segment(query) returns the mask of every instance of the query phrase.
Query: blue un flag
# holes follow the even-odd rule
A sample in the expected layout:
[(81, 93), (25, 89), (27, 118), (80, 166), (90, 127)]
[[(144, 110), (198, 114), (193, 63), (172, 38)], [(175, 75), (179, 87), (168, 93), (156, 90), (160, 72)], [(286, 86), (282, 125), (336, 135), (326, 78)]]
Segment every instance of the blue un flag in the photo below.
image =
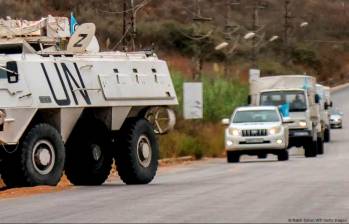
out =
[(70, 20), (70, 33), (72, 36), (75, 31), (78, 25), (78, 24), (75, 17), (74, 17), (73, 13), (71, 13)]
[(279, 106), (279, 110), (282, 116), (285, 117), (289, 117), (289, 104), (287, 103), (285, 103)]

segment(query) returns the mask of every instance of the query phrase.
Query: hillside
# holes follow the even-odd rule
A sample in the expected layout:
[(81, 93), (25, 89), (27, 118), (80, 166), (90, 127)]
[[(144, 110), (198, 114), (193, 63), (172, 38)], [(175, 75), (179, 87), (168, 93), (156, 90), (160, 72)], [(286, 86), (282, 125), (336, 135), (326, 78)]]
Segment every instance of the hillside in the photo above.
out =
[[(259, 10), (259, 25), (263, 28), (260, 34), (266, 42), (271, 37), (277, 34), (280, 38), (276, 41), (262, 46), (258, 52), (257, 63), (264, 73), (272, 74), (283, 73), (305, 72), (318, 76), (319, 80), (330, 84), (346, 78), (348, 57), (347, 50), (349, 46), (347, 42), (349, 35), (347, 28), (349, 2), (345, 0), (291, 0), (289, 8), (290, 24), (289, 33), (289, 51), (285, 54), (283, 44), (284, 28), (284, 1), (276, 0), (266, 0), (266, 8)], [(195, 9), (194, 1), (182, 0), (171, 1), (157, 0), (149, 0), (144, 6), (137, 11), (137, 34), (136, 45), (138, 49), (148, 48), (153, 45), (160, 55), (170, 60), (176, 69), (180, 69), (186, 73), (191, 72), (191, 56), (199, 54), (205, 64), (204, 73), (223, 73), (223, 61), (227, 59), (229, 66), (229, 76), (241, 78), (251, 62), (251, 41), (240, 41), (235, 55), (229, 57), (222, 51), (215, 51), (214, 47), (225, 39), (223, 32), (225, 21), (226, 0), (213, 1), (205, 0), (200, 1), (201, 14), (213, 20), (205, 24), (203, 32), (212, 31), (212, 35), (202, 41), (194, 41), (187, 37), (192, 35), (193, 30), (192, 21)], [(97, 24), (97, 36), (103, 49), (122, 49), (119, 43), (122, 36), (122, 0), (101, 1), (97, 0), (84, 1), (80, 0), (57, 0), (53, 1), (37, 0), (1, 0), (0, 17), (9, 16), (13, 18), (37, 19), (48, 14), (66, 16), (73, 12), (80, 23), (89, 21)], [(244, 0), (238, 5), (231, 6), (231, 16), (228, 23), (242, 27), (232, 35), (232, 41), (252, 29), (253, 5), (255, 0)], [(305, 21), (310, 25), (302, 29), (298, 25)], [(139, 6), (145, 1), (135, 0), (135, 4)]]

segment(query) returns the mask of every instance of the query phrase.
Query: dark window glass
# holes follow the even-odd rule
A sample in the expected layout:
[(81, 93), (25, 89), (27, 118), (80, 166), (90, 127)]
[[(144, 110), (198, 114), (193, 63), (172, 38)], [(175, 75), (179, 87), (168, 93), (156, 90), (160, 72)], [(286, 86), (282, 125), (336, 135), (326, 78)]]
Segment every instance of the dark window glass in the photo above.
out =
[(306, 99), (303, 91), (277, 91), (273, 92), (266, 92), (261, 94), (260, 104), (263, 106), (279, 106), (285, 104), (289, 104), (290, 112), (299, 112), (306, 111), (307, 108)]
[(233, 123), (246, 123), (273, 122), (279, 122), (280, 120), (280, 118), (278, 114), (275, 110), (253, 110), (249, 111), (237, 111), (234, 116), (233, 121)]

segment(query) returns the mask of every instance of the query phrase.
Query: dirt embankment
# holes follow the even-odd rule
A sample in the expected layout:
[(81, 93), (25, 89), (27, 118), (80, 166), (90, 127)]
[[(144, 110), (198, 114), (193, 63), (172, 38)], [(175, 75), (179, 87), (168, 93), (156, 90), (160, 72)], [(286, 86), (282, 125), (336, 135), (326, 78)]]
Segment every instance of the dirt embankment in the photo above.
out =
[(7, 189), (5, 185), (1, 179), (0, 180), (0, 199), (17, 197), (26, 196), (37, 194), (55, 192), (61, 191), (69, 188), (71, 185), (70, 183), (64, 175), (62, 179), (58, 185), (54, 187), (52, 186), (41, 186), (33, 187), (15, 188)]
[[(37, 194), (57, 192), (64, 190), (68, 190), (74, 186), (70, 182), (64, 174), (60, 182), (57, 186), (40, 186), (34, 187), (14, 188), (8, 189), (0, 178), (0, 200), (3, 199), (21, 197), (33, 195)], [(167, 172), (171, 170), (177, 166), (183, 165), (187, 165), (193, 162), (193, 157), (188, 156), (188, 157), (177, 158), (171, 159), (166, 159), (159, 161), (160, 168), (159, 169), (159, 173)], [(106, 183), (120, 179), (119, 178), (116, 169), (114, 166)]]

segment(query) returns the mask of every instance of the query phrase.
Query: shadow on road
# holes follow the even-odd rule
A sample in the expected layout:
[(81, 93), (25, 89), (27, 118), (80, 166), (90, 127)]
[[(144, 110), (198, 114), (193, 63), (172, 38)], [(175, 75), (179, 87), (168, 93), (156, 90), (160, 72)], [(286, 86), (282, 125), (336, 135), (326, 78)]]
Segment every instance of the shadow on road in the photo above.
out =
[(240, 161), (239, 163), (243, 164), (256, 163), (278, 163), (281, 161), (275, 160), (248, 160), (244, 161)]
[(0, 187), (0, 193), (1, 191), (5, 191), (9, 189), (11, 189), (5, 186), (2, 187)]
[(152, 183), (143, 185), (142, 184), (136, 185), (127, 185), (123, 183), (105, 183), (105, 184), (98, 186), (82, 186), (80, 187), (87, 188), (97, 188), (95, 187), (102, 188), (107, 188), (114, 187), (112, 188), (119, 187), (123, 187), (127, 188), (134, 187), (140, 187), (144, 186), (151, 187), (158, 186), (160, 185), (156, 183)]

